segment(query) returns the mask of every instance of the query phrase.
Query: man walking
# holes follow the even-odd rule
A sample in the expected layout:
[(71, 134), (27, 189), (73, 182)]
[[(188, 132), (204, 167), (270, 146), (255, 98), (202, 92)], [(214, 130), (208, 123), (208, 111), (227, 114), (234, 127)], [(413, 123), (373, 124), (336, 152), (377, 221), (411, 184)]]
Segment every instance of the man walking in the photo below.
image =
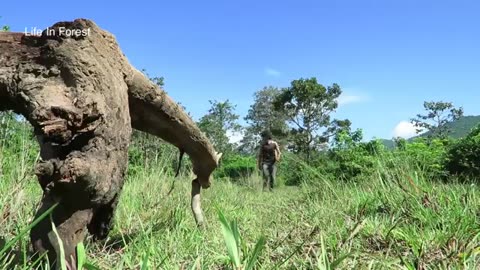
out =
[(258, 168), (262, 171), (263, 179), (263, 189), (267, 188), (271, 191), (274, 185), (276, 173), (276, 162), (278, 162), (281, 154), (279, 144), (272, 139), (272, 135), (270, 131), (263, 131), (261, 134), (262, 139), (259, 151), (257, 162)]

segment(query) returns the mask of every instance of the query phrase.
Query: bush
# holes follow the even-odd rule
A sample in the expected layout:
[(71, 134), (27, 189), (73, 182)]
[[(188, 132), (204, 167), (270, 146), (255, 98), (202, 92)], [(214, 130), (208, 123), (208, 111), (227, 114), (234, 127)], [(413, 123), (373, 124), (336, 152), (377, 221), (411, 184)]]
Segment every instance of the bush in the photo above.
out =
[(289, 152), (284, 152), (282, 155), (282, 160), (278, 164), (277, 175), (278, 181), (283, 183), (288, 186), (294, 186), (299, 185), (303, 183), (308, 183), (316, 180), (321, 174), (321, 165), (320, 157), (312, 158), (313, 160), (309, 165), (301, 158), (297, 155)]
[(363, 177), (371, 175), (375, 170), (376, 161), (377, 157), (385, 152), (385, 147), (380, 141), (376, 140), (364, 143), (360, 142), (361, 138), (361, 131), (357, 131), (353, 133), (344, 132), (340, 133), (336, 136), (332, 149), (325, 152), (318, 152), (312, 155), (311, 160), (307, 162), (303, 160), (296, 155), (285, 152), (283, 160), (279, 166), (279, 177), (282, 178), (286, 185), (299, 185), (303, 183), (312, 184), (322, 179), (335, 180), (354, 181), (361, 176)]
[(464, 177), (479, 177), (480, 173), (480, 124), (470, 132), (466, 137), (459, 140), (455, 143), (452, 146), (449, 150), (445, 162), (445, 167), (450, 174)]
[(251, 176), (256, 169), (256, 160), (251, 156), (232, 155), (221, 162), (220, 168), (215, 171), (216, 177), (227, 177), (233, 180), (237, 180), (241, 178), (246, 178)]
[(419, 170), (424, 172), (428, 176), (432, 178), (437, 178), (445, 175), (445, 169), (444, 165), (448, 148), (452, 141), (447, 139), (434, 139), (430, 141), (424, 138), (418, 138), (413, 141), (406, 143), (402, 148), (397, 150), (398, 157), (404, 158), (415, 165)]
[(359, 143), (348, 148), (344, 149), (339, 149), (330, 151), (329, 157), (333, 162), (331, 167), (327, 169), (327, 172), (331, 174), (336, 179), (347, 181), (354, 180), (361, 176), (370, 176), (374, 171), (376, 156), (382, 154), (384, 151), (384, 146), (379, 141), (373, 140), (365, 143)]

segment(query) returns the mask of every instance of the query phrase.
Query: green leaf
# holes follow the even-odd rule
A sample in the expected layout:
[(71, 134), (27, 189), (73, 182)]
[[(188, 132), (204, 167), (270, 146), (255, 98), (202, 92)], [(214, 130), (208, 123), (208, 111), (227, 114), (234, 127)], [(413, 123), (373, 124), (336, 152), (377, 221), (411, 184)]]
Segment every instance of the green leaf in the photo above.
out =
[(50, 216), (51, 223), (52, 227), (52, 230), (54, 233), (57, 239), (60, 251), (60, 253), (57, 259), (58, 262), (60, 262), (60, 266), (61, 270), (67, 270), (65, 258), (65, 253), (62, 240), (61, 239), (56, 229), (56, 227), (52, 219), (51, 214)]
[(149, 269), (148, 263), (149, 261), (150, 253), (150, 249), (149, 249), (144, 256), (142, 262), (141, 269), (144, 270)]
[(76, 249), (77, 255), (77, 269), (82, 269), (84, 264), (85, 264), (86, 260), (86, 253), (85, 248), (82, 241), (77, 245)]
[(253, 269), (254, 265), (255, 267), (256, 262), (262, 251), (265, 246), (266, 240), (267, 239), (263, 236), (261, 236), (257, 242), (247, 263), (245, 270), (248, 270)]
[(197, 257), (197, 258), (191, 268), (191, 270), (195, 270), (197, 267), (197, 265), (200, 265), (200, 257)]
[(331, 268), (331, 269), (335, 269), (338, 265), (347, 258), (351, 256), (351, 253), (346, 253), (348, 254), (345, 254), (336, 259), (330, 264)]
[(100, 268), (96, 266), (89, 263), (85, 263), (83, 266), (83, 268), (85, 268), (87, 270), (101, 270)]
[(235, 236), (227, 220), (221, 211), (219, 209), (218, 213), (219, 219), (221, 223), (222, 227), (222, 230), (228, 254), (232, 264), (236, 267), (240, 267), (241, 263), (239, 253), (238, 247)]
[(238, 228), (238, 224), (236, 220), (232, 220), (234, 221), (231, 221), (231, 227), (234, 238), (237, 246), (239, 246), (240, 242), (240, 233)]

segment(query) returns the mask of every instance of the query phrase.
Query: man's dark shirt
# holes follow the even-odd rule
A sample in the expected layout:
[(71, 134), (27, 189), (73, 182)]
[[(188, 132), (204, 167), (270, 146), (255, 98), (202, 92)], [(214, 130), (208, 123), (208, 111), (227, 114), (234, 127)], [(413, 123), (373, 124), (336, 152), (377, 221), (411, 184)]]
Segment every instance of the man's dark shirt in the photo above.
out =
[(262, 156), (262, 163), (266, 163), (271, 164), (275, 163), (275, 154), (276, 144), (272, 142), (270, 143), (266, 142), (261, 146)]

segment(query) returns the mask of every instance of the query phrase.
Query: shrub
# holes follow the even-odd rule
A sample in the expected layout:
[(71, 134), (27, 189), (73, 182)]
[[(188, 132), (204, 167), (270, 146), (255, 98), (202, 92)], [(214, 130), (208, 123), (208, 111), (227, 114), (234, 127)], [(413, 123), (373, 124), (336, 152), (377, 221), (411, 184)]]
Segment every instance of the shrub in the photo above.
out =
[(333, 162), (331, 166), (327, 168), (327, 172), (331, 174), (336, 179), (347, 181), (348, 180), (354, 180), (361, 176), (370, 175), (373, 171), (375, 163), (375, 157), (381, 150), (375, 142), (367, 142), (369, 143), (364, 143), (345, 149), (330, 151), (330, 158)]
[(318, 176), (321, 175), (321, 166), (318, 166), (318, 164), (322, 164), (319, 157), (313, 159), (309, 165), (301, 158), (297, 155), (289, 152), (284, 152), (282, 155), (282, 160), (278, 164), (277, 175), (278, 181), (283, 183), (288, 186), (292, 186), (299, 185), (303, 183), (308, 183), (317, 180)]
[(216, 177), (227, 177), (233, 180), (237, 180), (241, 178), (246, 178), (251, 176), (256, 169), (256, 162), (255, 158), (251, 156), (231, 155), (231, 156), (222, 161), (220, 168), (215, 171)]
[(430, 141), (424, 138), (418, 138), (413, 141), (406, 143), (403, 147), (397, 150), (398, 157), (406, 159), (415, 165), (419, 170), (424, 172), (428, 176), (432, 178), (441, 177), (445, 175), (445, 169), (444, 165), (448, 148), (452, 141), (448, 139), (434, 139)]
[(480, 125), (479, 125), (471, 131), (466, 137), (459, 140), (450, 147), (445, 162), (445, 167), (450, 174), (454, 175), (458, 175), (464, 177), (479, 177), (480, 173)]

